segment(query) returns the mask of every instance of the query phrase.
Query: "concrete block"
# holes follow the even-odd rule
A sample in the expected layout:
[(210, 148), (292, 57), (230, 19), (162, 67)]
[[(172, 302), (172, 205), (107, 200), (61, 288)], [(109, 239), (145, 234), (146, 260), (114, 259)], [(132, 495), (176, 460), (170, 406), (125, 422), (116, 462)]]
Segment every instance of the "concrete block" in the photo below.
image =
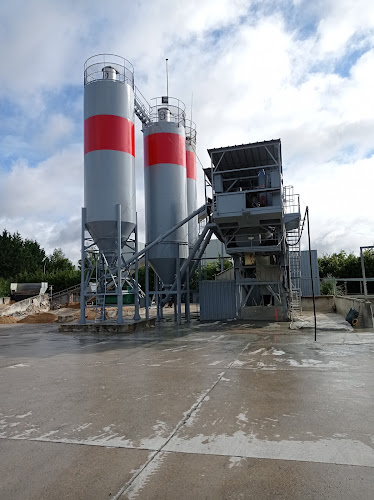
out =
[[(316, 308), (317, 312), (323, 313), (327, 313), (334, 312), (335, 308), (334, 299), (334, 295), (323, 295), (321, 296), (316, 296), (315, 298)], [(302, 297), (301, 302), (303, 312), (304, 311), (313, 311), (313, 301), (312, 297)]]
[(250, 320), (271, 321), (289, 321), (289, 319), (283, 315), (283, 311), (281, 307), (269, 306), (250, 306), (246, 307), (242, 307), (240, 314), (240, 319)]
[(130, 334), (138, 331), (142, 331), (148, 328), (155, 326), (156, 318), (152, 318), (150, 319), (142, 319), (138, 321), (129, 320), (124, 322), (123, 324), (109, 323), (102, 323), (72, 324), (63, 324), (59, 325), (59, 332), (68, 333), (78, 333), (94, 334), (99, 333), (107, 335), (115, 335), (120, 333), (125, 334)]
[(347, 296), (334, 296), (334, 304), (336, 308), (336, 312), (340, 314), (345, 318), (350, 309), (353, 308), (359, 312), (357, 328), (368, 328), (370, 329), (374, 327), (373, 308), (373, 304), (369, 301), (364, 299), (351, 297)]
[(73, 322), (75, 318), (73, 313), (64, 313), (58, 315), (58, 323), (64, 323)]

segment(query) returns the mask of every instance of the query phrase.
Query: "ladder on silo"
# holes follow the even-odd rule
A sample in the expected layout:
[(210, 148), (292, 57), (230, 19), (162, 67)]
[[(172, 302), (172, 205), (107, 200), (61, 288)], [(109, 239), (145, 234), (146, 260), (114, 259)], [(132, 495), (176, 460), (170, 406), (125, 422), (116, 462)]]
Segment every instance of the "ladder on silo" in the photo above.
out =
[[(289, 285), (290, 289), (290, 312), (292, 320), (300, 314), (302, 309), (301, 306), (301, 268), (300, 241), (302, 220), (297, 228), (287, 231), (286, 236), (288, 247), (289, 271), (289, 277), (290, 281)], [(300, 213), (300, 209), (299, 196), (294, 194), (293, 190), (293, 186), (286, 186), (284, 189), (284, 213)]]

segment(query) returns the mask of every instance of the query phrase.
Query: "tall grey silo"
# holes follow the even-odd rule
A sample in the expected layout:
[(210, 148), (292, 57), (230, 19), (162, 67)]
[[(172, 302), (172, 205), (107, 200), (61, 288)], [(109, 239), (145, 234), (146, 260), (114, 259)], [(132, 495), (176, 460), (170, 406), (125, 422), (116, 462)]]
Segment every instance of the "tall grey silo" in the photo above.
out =
[[(182, 220), (187, 217), (187, 209), (185, 123), (185, 105), (178, 99), (167, 97), (153, 99), (154, 104), (151, 110), (151, 123), (143, 129), (144, 135), (144, 155), (146, 235), (146, 243), (150, 243)], [(149, 262), (163, 283), (167, 287), (173, 283), (176, 275), (176, 264), (179, 251), (181, 262), (188, 257), (188, 225), (184, 224), (166, 239), (149, 251)]]
[(86, 226), (94, 241), (103, 253), (115, 251), (117, 242), (117, 224), (116, 205), (121, 204), (122, 247), (136, 225), (135, 155), (134, 126), (134, 73), (132, 65), (124, 58), (109, 54), (101, 54), (86, 60), (84, 75), (84, 196), (87, 213)]

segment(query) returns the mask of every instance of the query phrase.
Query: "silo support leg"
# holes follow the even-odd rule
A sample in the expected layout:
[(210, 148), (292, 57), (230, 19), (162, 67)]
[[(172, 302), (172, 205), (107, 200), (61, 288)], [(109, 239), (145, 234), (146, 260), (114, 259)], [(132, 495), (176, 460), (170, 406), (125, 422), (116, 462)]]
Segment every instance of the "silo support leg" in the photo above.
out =
[(186, 284), (185, 303), (185, 320), (188, 324), (190, 321), (190, 292), (189, 279), (190, 281), (189, 273), (189, 269), (187, 266), (186, 273)]
[[(141, 318), (139, 312), (139, 286), (138, 279), (139, 275), (138, 271), (139, 267), (139, 263), (138, 259), (136, 259), (135, 264), (135, 294), (134, 299), (135, 297), (135, 306), (134, 321), (139, 321)], [(139, 252), (138, 251), (138, 224), (137, 213), (136, 216), (135, 238), (135, 253)]]
[(149, 319), (149, 281), (148, 252), (146, 252), (145, 255), (145, 311), (146, 319)]
[(117, 271), (117, 324), (123, 324), (123, 307), (122, 284), (122, 249), (121, 218), (121, 204), (116, 204), (117, 212)]
[(80, 324), (86, 324), (85, 311), (85, 300), (86, 296), (85, 275), (85, 259), (86, 255), (85, 248), (85, 237), (86, 215), (86, 208), (82, 207), (82, 217), (81, 240), (81, 280), (80, 303)]
[(181, 280), (180, 259), (180, 248), (178, 244), (177, 251), (176, 267), (177, 281), (177, 324), (180, 325), (181, 323)]

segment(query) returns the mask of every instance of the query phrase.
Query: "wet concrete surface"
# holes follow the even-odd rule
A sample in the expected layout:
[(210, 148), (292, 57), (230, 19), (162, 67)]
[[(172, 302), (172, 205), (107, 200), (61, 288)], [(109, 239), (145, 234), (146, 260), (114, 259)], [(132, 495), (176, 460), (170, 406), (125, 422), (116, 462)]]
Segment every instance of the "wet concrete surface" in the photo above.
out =
[(0, 325), (0, 465), (1, 471), (0, 498), (91, 498), (183, 498), (283, 498), (287, 499), (322, 498), (374, 498), (374, 333), (369, 331), (339, 332), (319, 332), (315, 343), (313, 331), (289, 331), (286, 324), (236, 323), (193, 324), (177, 328), (169, 322), (164, 325), (128, 336), (115, 335), (111, 337), (58, 333), (56, 325)]

